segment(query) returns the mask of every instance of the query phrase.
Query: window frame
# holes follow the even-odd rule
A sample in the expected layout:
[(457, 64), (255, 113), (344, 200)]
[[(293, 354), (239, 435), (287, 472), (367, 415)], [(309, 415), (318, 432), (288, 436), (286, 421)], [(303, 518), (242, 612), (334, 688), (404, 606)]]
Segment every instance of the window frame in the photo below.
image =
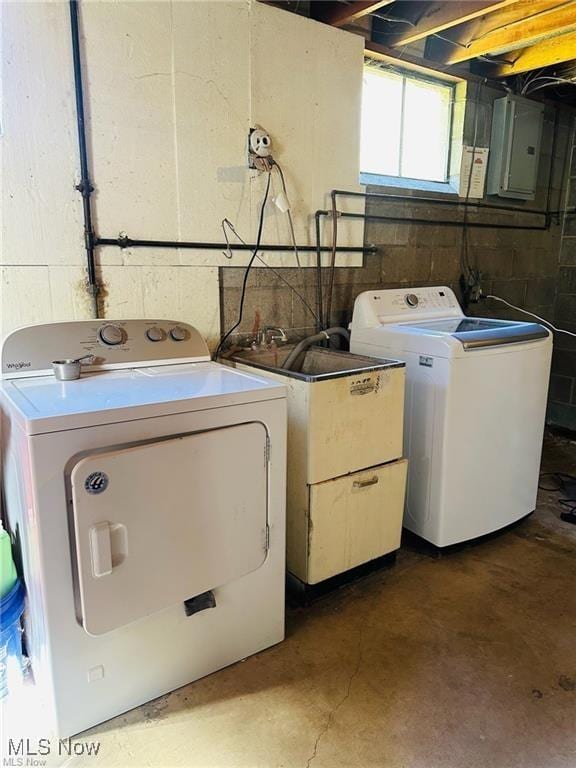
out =
[[(368, 70), (385, 72), (402, 77), (402, 89), (400, 123), (400, 135), (398, 165), (399, 175), (378, 174), (360, 169), (360, 183), (385, 185), (402, 187), (402, 182), (406, 182), (405, 186), (409, 188), (423, 188), (427, 185), (432, 185), (436, 188), (452, 190), (451, 179), (453, 133), (454, 129), (454, 108), (456, 100), (457, 83), (442, 78), (433, 74), (429, 75), (411, 69), (394, 66), (387, 62), (382, 62), (372, 56), (367, 50), (364, 57), (363, 73)], [(433, 180), (401, 175), (402, 167), (402, 150), (404, 138), (405, 102), (406, 84), (407, 80), (423, 82), (445, 89), (449, 92), (449, 113), (446, 128), (446, 159), (443, 180)]]

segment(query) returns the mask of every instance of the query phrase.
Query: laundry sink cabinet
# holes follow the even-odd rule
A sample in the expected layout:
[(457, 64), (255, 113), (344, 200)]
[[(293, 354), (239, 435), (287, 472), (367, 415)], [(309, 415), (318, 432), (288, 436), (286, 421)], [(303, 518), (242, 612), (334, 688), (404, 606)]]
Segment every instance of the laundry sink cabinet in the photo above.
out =
[(305, 585), (314, 585), (395, 551), (400, 543), (408, 461), (402, 458), (402, 448), (405, 372), (404, 363), (394, 360), (382, 360), (313, 346), (299, 358), (296, 370), (284, 371), (280, 366), (291, 350), (288, 346), (275, 350), (241, 350), (227, 360), (238, 368), (257, 368), (286, 385), (288, 392), (287, 545), (287, 567), (290, 573)]

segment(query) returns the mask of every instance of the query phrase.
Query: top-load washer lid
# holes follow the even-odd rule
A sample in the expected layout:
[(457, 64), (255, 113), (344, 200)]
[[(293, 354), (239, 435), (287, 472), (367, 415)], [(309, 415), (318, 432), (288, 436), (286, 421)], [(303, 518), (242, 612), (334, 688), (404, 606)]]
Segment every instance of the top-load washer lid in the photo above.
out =
[(28, 434), (38, 434), (211, 408), (284, 397), (286, 387), (263, 377), (241, 372), (218, 363), (206, 362), (96, 372), (84, 375), (79, 380), (59, 381), (52, 377), (41, 376), (31, 378), (3, 379), (0, 390), (1, 400), (15, 408), (23, 427)]
[(520, 322), (470, 317), (463, 318), (455, 317), (416, 323), (404, 323), (399, 327), (412, 328), (421, 332), (434, 335), (445, 334), (459, 340), (466, 351), (470, 350), (524, 342), (547, 338), (549, 333), (544, 327), (536, 323)]

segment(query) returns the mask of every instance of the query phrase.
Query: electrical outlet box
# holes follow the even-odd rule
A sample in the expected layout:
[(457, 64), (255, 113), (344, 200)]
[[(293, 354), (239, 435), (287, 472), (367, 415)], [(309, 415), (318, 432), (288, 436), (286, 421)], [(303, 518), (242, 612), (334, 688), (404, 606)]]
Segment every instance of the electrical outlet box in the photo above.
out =
[(526, 200), (533, 200), (536, 193), (537, 176), (540, 153), (544, 108), (543, 104), (518, 96), (508, 95), (494, 101), (487, 183), (487, 191), (489, 195)]
[(272, 143), (271, 138), (266, 130), (258, 126), (250, 129), (248, 137), (248, 164), (249, 168), (260, 170), (266, 170), (268, 166), (266, 162), (272, 160)]

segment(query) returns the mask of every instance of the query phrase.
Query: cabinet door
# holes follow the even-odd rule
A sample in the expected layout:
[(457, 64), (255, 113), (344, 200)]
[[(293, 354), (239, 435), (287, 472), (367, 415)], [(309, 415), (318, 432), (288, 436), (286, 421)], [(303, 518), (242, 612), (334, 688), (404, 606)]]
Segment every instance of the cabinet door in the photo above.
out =
[(234, 580), (258, 568), (266, 558), (267, 498), (266, 430), (260, 423), (248, 423), (91, 455), (80, 460), (74, 467), (70, 475), (81, 619), (87, 633), (98, 635)]
[(395, 550), (399, 547), (400, 543), (406, 480), (407, 460), (401, 460), (310, 486), (310, 515), (308, 569), (308, 583), (314, 584)]
[(535, 194), (540, 154), (540, 147), (543, 118), (543, 105), (528, 101), (514, 101), (512, 105), (511, 124), (512, 138), (511, 136), (508, 176), (505, 183), (509, 192), (516, 192), (533, 198)]
[[(313, 485), (369, 466), (373, 466), (396, 460), (402, 456), (403, 418), (405, 375), (404, 367), (389, 370), (364, 372), (359, 371), (357, 375), (333, 379), (308, 385), (308, 458), (307, 481)], [(290, 418), (292, 418), (292, 402), (290, 402)]]

